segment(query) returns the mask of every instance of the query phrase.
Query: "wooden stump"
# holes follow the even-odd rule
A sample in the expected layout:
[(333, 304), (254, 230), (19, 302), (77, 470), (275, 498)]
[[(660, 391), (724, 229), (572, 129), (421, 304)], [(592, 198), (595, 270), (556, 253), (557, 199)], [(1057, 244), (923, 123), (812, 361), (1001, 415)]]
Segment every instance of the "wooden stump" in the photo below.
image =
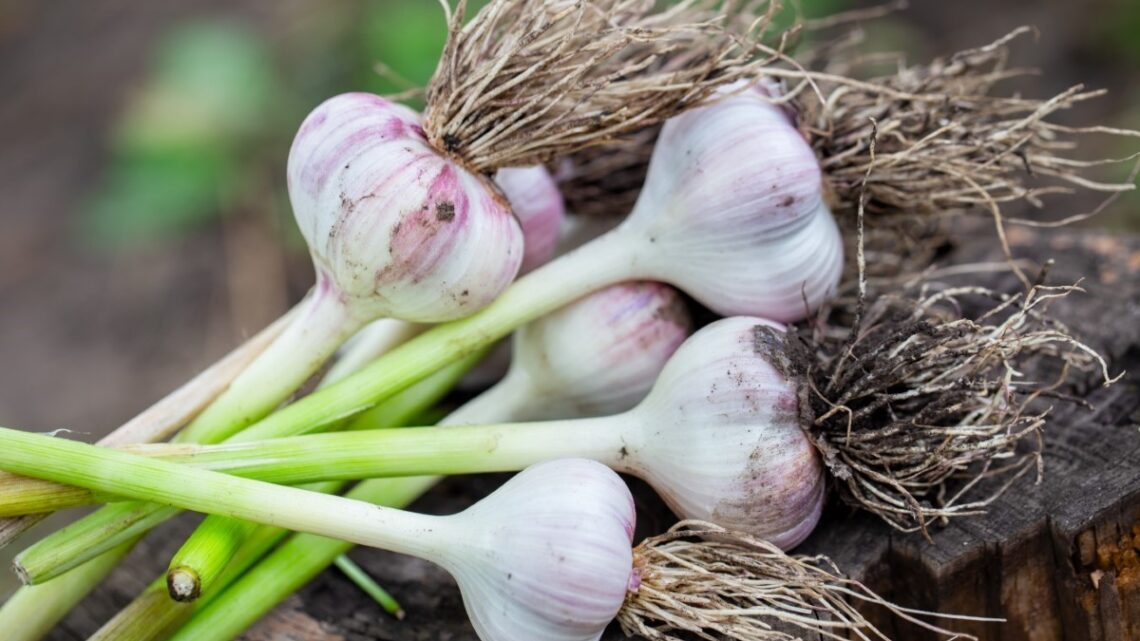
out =
[[(1099, 641), (1140, 640), (1140, 396), (1138, 378), (1131, 375), (1107, 390), (1092, 382), (1082, 392), (1094, 410), (1073, 402), (1057, 402), (1047, 433), (1044, 481), (1038, 485), (1031, 476), (1022, 479), (983, 516), (955, 521), (932, 532), (933, 542), (895, 531), (871, 517), (833, 504), (819, 529), (799, 551), (830, 555), (844, 570), (895, 602), (912, 608), (1007, 619), (1002, 623), (940, 621), (943, 625), (987, 639), (1047, 641), (1064, 639)], [(357, 550), (353, 556), (399, 598), (409, 614), (403, 623), (390, 619), (335, 571), (327, 571), (245, 634), (246, 641), (474, 640), (456, 588), (445, 572), (427, 563), (377, 551)], [(1049, 278), (1051, 284), (1070, 284), (1083, 277), (1087, 292), (1058, 302), (1052, 310), (1109, 360), (1111, 372), (1140, 371), (1140, 239), (1071, 230), (1040, 232), (1011, 229), (1011, 242), (1018, 257), (1058, 261)], [(58, 641), (83, 639), (157, 574), (194, 520), (187, 517), (160, 529), (49, 638)], [(491, 490), (499, 478), (451, 479), (416, 506), (423, 511), (450, 513)], [(667, 528), (670, 516), (644, 486), (638, 486), (641, 536)], [(912, 625), (869, 613), (886, 633), (898, 641), (920, 641), (934, 636)], [(956, 252), (957, 262), (1001, 258), (993, 246), (966, 246)], [(994, 286), (1012, 291), (1019, 285), (1005, 276)], [(624, 638), (615, 628), (604, 638)]]

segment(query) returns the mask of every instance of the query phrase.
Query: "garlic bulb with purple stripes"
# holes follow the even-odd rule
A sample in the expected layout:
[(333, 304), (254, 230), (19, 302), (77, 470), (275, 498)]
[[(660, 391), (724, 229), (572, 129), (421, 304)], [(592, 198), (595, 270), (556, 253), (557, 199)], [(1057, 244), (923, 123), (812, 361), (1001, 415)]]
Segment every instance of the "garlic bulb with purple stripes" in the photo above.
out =
[(316, 108), (304, 121), (293, 143), (288, 162), (289, 193), (297, 221), (319, 271), (326, 273), (341, 293), (369, 309), (372, 316), (388, 316), (416, 322), (440, 322), (464, 316), (489, 303), (515, 278), (523, 257), (522, 232), (502, 192), (485, 176), (472, 172), (427, 144), (419, 113), (371, 94), (353, 93), (333, 97)]
[(838, 228), (825, 202), (818, 158), (783, 109), (771, 103), (761, 88), (748, 87), (705, 107), (687, 112), (665, 123), (650, 163), (646, 181), (632, 213), (615, 232), (629, 245), (637, 247), (634, 271), (640, 276), (670, 282), (722, 315), (755, 314), (783, 322), (799, 321), (814, 311), (837, 286), (843, 265), (842, 244)]
[(508, 372), (502, 380), (449, 416), (449, 424), (482, 422), (490, 415), (501, 421), (526, 421), (613, 415), (631, 409), (646, 396), (663, 367), (692, 330), (692, 321), (681, 297), (671, 286), (650, 282), (633, 282), (610, 286), (518, 329), (513, 338), (513, 355)]

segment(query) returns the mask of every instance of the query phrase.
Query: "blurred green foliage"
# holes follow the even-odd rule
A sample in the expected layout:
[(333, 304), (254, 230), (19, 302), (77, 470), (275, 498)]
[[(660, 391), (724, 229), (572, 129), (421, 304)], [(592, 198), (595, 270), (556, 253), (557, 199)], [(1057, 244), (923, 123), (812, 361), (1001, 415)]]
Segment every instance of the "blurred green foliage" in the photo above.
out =
[[(285, 158), (294, 129), (307, 111), (325, 98), (348, 89), (390, 94), (425, 85), (433, 72), (446, 36), (444, 13), (438, 3), (421, 0), (330, 2), (303, 41), (307, 50), (286, 50), (255, 30), (224, 19), (198, 21), (175, 28), (157, 45), (148, 78), (128, 101), (114, 128), (110, 144), (111, 158), (102, 181), (82, 215), (78, 229), (86, 246), (112, 251), (172, 239), (209, 223), (243, 203), (255, 202), (265, 215), (286, 216), (283, 175)], [(481, 8), (487, 0), (473, 0), (470, 11)], [(265, 194), (267, 182), (276, 193)]]
[(270, 129), (273, 118), (268, 118), (280, 93), (278, 76), (269, 47), (258, 34), (230, 22), (206, 22), (181, 26), (162, 42), (155, 54), (150, 77), (138, 93), (130, 99), (112, 134), (112, 162), (82, 221), (83, 236), (94, 246), (116, 248), (136, 242), (176, 235), (214, 217), (242, 191), (249, 146), (274, 134)]

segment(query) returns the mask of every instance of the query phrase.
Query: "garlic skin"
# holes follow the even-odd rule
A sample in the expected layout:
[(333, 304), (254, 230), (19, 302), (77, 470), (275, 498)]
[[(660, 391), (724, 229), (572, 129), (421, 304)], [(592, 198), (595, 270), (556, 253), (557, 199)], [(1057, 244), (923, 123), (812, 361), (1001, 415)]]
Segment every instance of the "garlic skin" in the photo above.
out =
[(633, 282), (610, 286), (516, 330), (513, 342), (513, 358), (507, 374), (500, 382), (449, 416), (448, 424), (481, 422), (490, 415), (500, 422), (544, 420), (612, 415), (629, 410), (645, 397), (667, 361), (692, 331), (692, 321), (681, 297), (672, 287), (654, 282)]
[(482, 501), (448, 519), (453, 541), (434, 558), (454, 576), (462, 591), (465, 607), (480, 639), (488, 641), (595, 641), (617, 614), (623, 602), (632, 574), (632, 542), (635, 520), (634, 502), (622, 479), (602, 464), (581, 459), (562, 459), (528, 467)]
[(368, 314), (418, 322), (441, 322), (465, 316), (488, 304), (516, 277), (523, 256), (522, 232), (504, 197), (488, 179), (470, 172), (428, 145), (421, 126), (421, 117), (412, 110), (370, 94), (352, 93), (333, 97), (316, 108), (303, 122), (290, 150), (287, 175), (290, 197), (298, 225), (310, 248), (317, 271), (328, 275), (343, 295), (366, 308)]
[[(666, 279), (721, 315), (754, 314), (786, 323), (801, 320), (817, 309), (839, 283), (843, 262), (840, 232), (823, 199), (821, 171), (815, 154), (782, 109), (766, 100), (763, 89), (753, 86), (670, 120), (664, 125), (649, 167), (645, 185), (632, 213), (618, 230), (639, 246), (638, 271), (647, 275), (668, 274)], [(676, 256), (686, 256), (683, 265), (677, 265)]]
[(819, 455), (800, 424), (798, 387), (769, 363), (765, 327), (783, 335), (784, 327), (759, 318), (735, 317), (711, 323), (684, 343), (665, 367), (646, 400), (624, 416), (641, 426), (630, 432), (616, 461), (618, 468), (646, 479), (681, 518), (710, 521), (729, 529), (749, 532), (785, 549), (793, 548), (811, 532), (820, 517), (826, 487), (824, 469)]
[[(501, 170), (496, 174), (495, 181), (501, 188), (519, 221), (524, 240), (524, 249), (520, 275), (552, 259), (559, 238), (564, 214), (563, 198), (550, 174), (541, 166), (524, 168), (509, 168)], [(388, 351), (424, 331), (425, 326), (390, 318), (382, 318), (374, 321), (354, 335), (341, 349), (341, 355), (324, 377), (322, 384), (331, 384), (357, 371)], [(509, 355), (495, 375), (494, 380), (501, 378), (506, 370)]]
[(494, 179), (505, 195), (520, 223), (524, 239), (524, 251), (519, 274), (524, 274), (546, 263), (553, 257), (558, 246), (565, 215), (564, 200), (555, 180), (542, 165), (518, 168), (505, 168), (496, 172)]

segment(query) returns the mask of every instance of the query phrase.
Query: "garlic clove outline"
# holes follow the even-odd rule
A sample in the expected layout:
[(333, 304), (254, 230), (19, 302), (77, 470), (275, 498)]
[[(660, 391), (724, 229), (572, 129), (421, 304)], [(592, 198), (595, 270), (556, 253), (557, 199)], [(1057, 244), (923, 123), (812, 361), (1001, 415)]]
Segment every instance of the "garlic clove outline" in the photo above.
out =
[(648, 397), (624, 417), (640, 427), (627, 431), (620, 452), (614, 456), (615, 467), (647, 480), (681, 518), (707, 521), (764, 538), (786, 550), (795, 546), (811, 532), (821, 515), (826, 485), (824, 468), (819, 454), (805, 432), (800, 416), (798, 383), (772, 364), (783, 357), (772, 352), (780, 347), (785, 328), (776, 323), (753, 317), (734, 317), (717, 321), (698, 331), (681, 346), (666, 365)]
[(487, 641), (596, 641), (621, 608), (633, 573), (631, 548), (636, 516), (633, 499), (621, 477), (602, 464), (583, 459), (564, 459), (531, 465), (483, 500), (448, 520), (455, 539), (434, 559), (454, 576), (462, 591), (465, 607), (480, 639)]
[(692, 320), (679, 292), (666, 285), (645, 280), (614, 285), (582, 298), (515, 331), (513, 342), (513, 357), (505, 378), (449, 416), (448, 423), (478, 423), (490, 416), (499, 421), (529, 421), (615, 415), (630, 409), (643, 400), (667, 361), (692, 331)]
[(288, 185), (295, 216), (319, 272), (327, 274), (342, 293), (376, 317), (394, 317), (413, 322), (441, 322), (465, 316), (491, 302), (513, 280), (521, 264), (523, 249), (522, 231), (501, 191), (489, 179), (471, 172), (431, 147), (424, 136), (421, 117), (410, 109), (371, 94), (351, 93), (329, 98), (310, 113), (298, 131), (289, 154)]
[(736, 87), (710, 105), (687, 112), (666, 122), (652, 157), (644, 187), (632, 212), (617, 230), (637, 249), (638, 273), (668, 281), (722, 315), (753, 314), (783, 322), (802, 320), (817, 308), (837, 287), (843, 264), (843, 249), (838, 227), (824, 200), (821, 172), (816, 156), (783, 109), (771, 103), (761, 87)]

